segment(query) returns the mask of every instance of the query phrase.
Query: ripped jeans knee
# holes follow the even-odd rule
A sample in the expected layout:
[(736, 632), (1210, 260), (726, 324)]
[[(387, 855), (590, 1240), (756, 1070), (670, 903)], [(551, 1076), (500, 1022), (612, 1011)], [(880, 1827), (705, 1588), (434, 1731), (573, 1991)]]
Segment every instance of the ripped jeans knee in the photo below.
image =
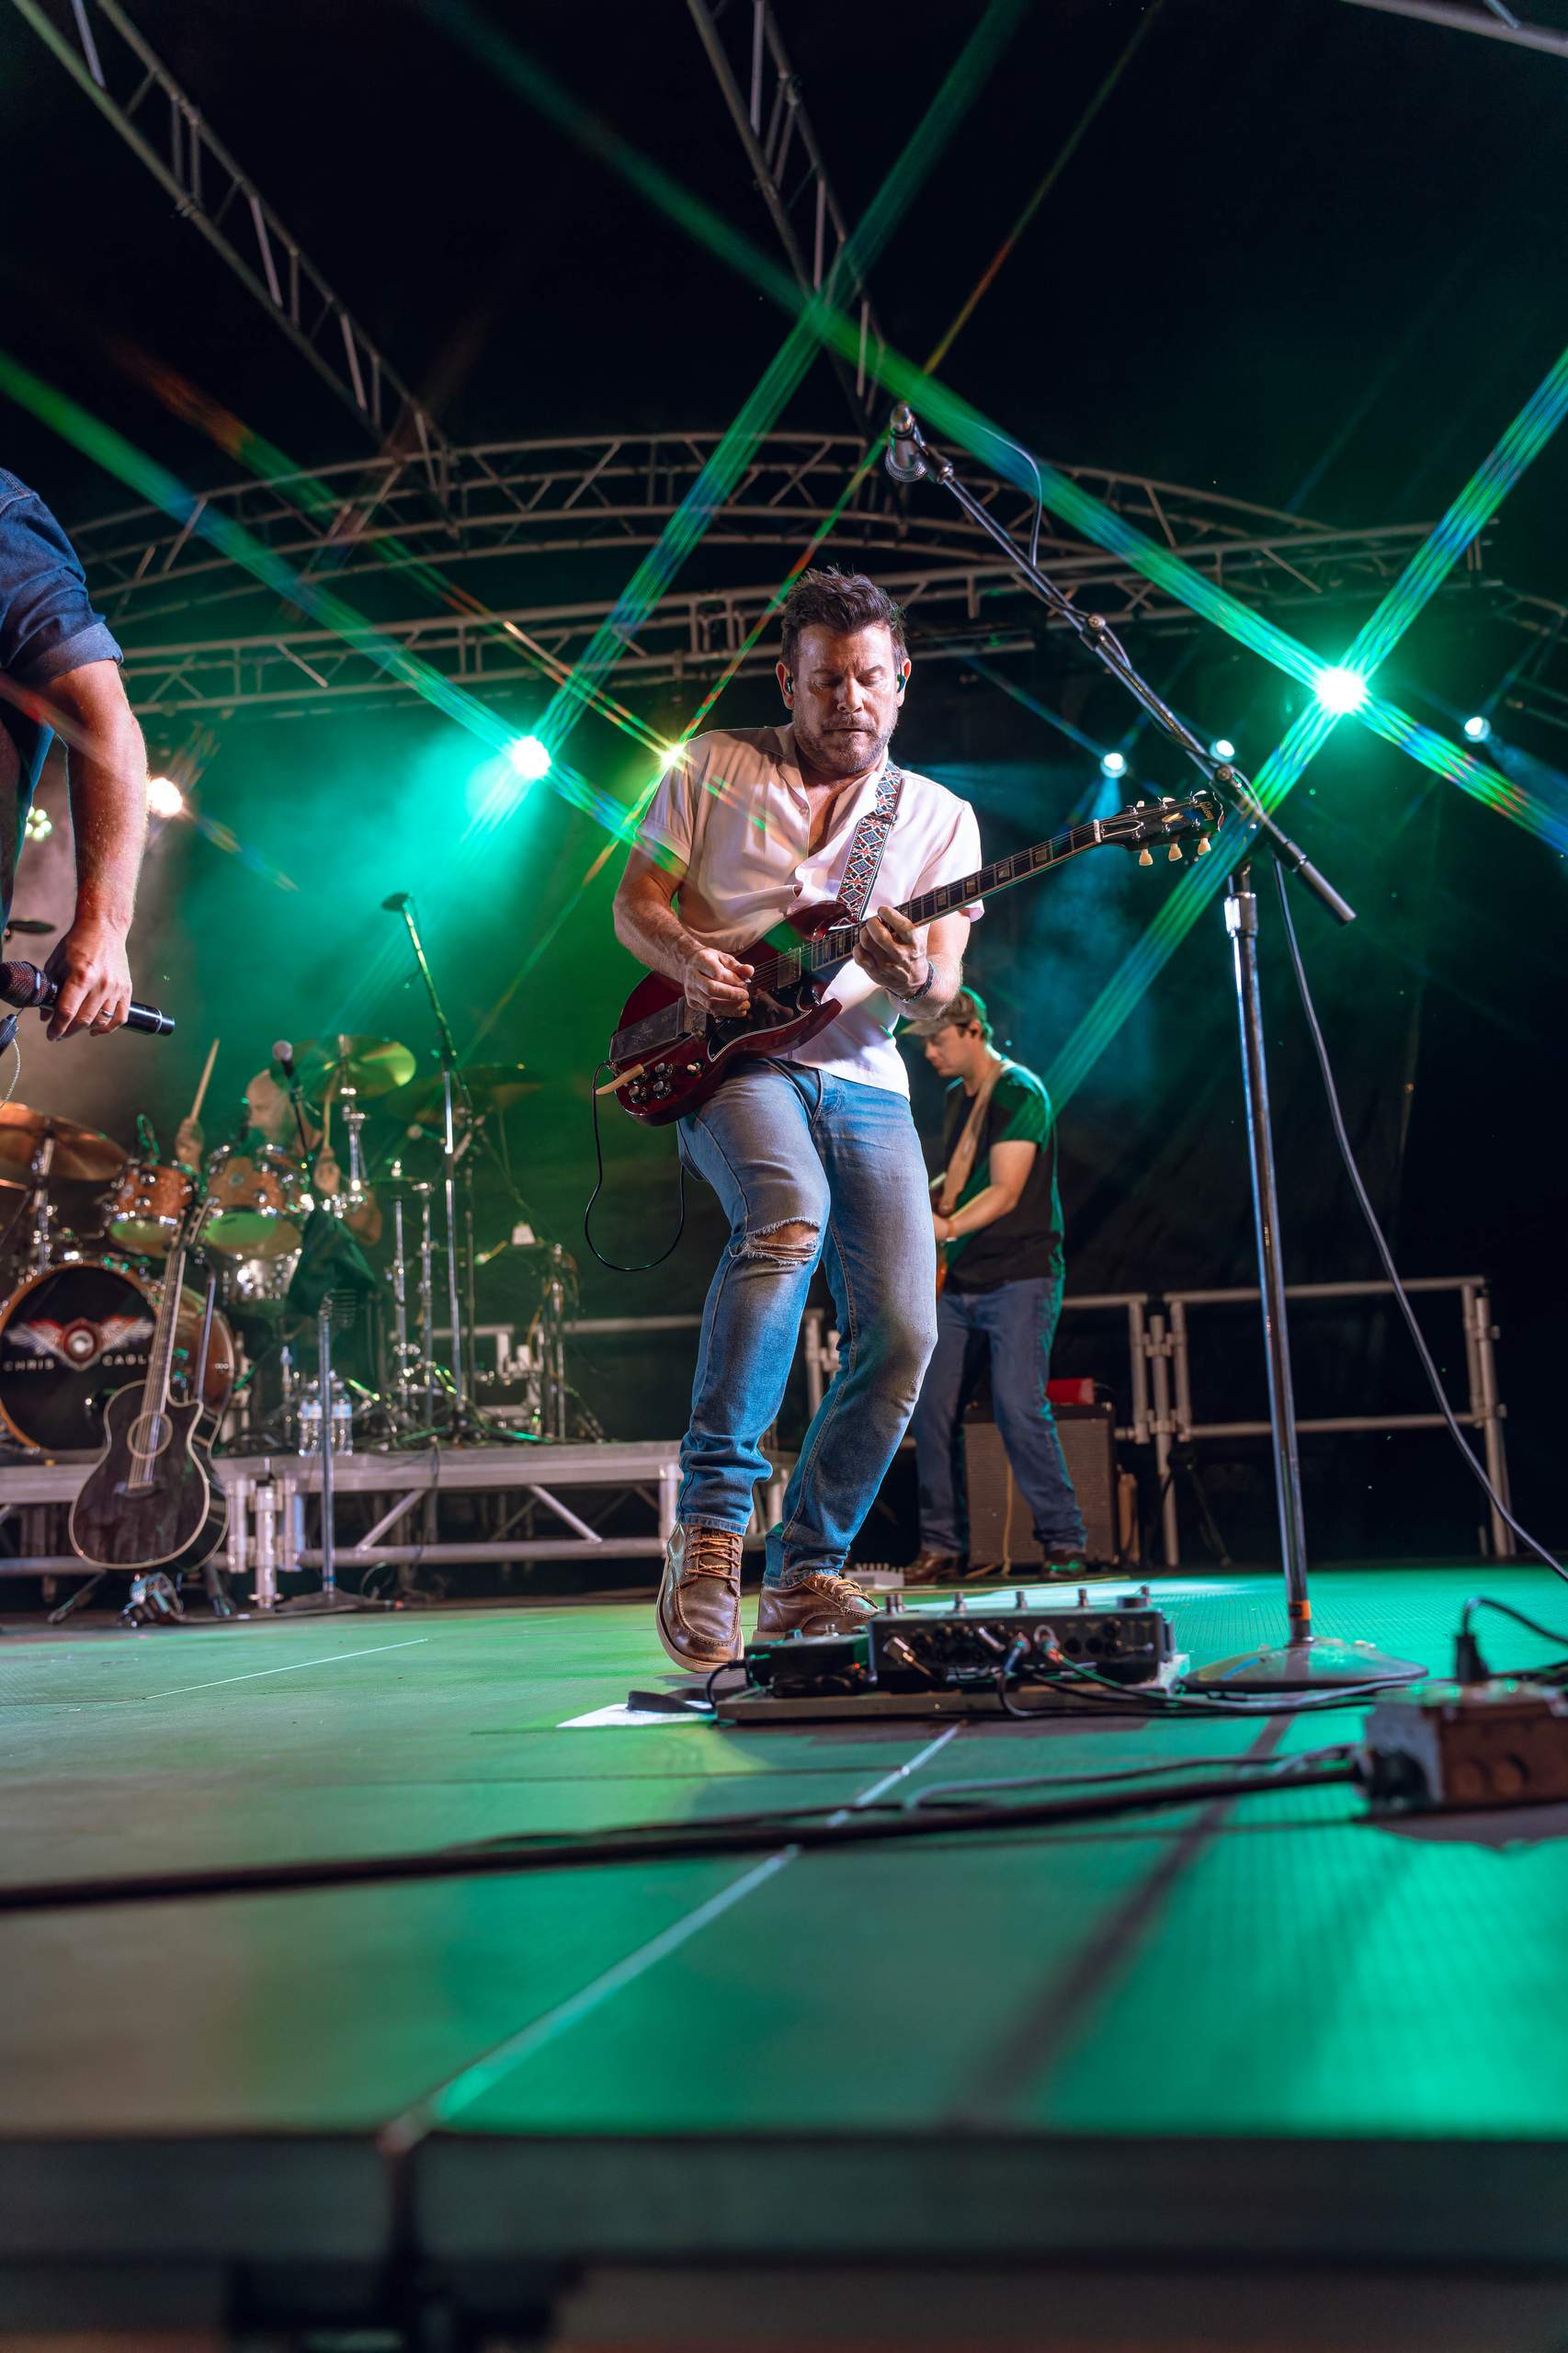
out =
[(736, 1256), (744, 1260), (772, 1264), (782, 1270), (813, 1265), (821, 1246), (821, 1228), (807, 1219), (785, 1219), (742, 1233), (736, 1240)]

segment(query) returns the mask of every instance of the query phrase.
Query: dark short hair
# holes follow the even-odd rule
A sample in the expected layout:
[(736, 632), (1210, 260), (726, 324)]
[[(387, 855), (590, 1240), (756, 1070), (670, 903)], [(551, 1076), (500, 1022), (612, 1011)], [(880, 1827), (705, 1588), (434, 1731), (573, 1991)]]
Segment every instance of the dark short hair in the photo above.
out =
[(843, 635), (877, 623), (888, 627), (897, 654), (906, 653), (903, 613), (896, 602), (868, 576), (828, 568), (809, 568), (800, 575), (783, 605), (781, 620), (782, 656), (787, 670), (794, 671), (801, 633), (809, 626), (819, 625)]

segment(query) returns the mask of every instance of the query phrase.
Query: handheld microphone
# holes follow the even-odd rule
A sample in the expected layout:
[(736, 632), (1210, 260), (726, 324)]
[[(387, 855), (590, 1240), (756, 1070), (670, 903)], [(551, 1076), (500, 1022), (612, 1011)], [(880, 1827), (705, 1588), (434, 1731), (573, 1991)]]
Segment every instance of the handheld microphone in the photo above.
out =
[(274, 1041), (271, 1051), (273, 1061), (281, 1072), (287, 1085), (291, 1088), (296, 1085), (297, 1079), (291, 1041), (282, 1039)]
[(896, 482), (906, 485), (926, 478), (926, 467), (920, 450), (915, 418), (907, 404), (900, 404), (892, 410), (889, 430), (889, 441), (884, 461), (887, 473)]
[[(25, 1008), (36, 1006), (44, 1012), (54, 1007), (59, 992), (56, 980), (28, 961), (0, 961), (0, 1003)], [(172, 1033), (176, 1027), (175, 1019), (156, 1007), (134, 1001), (129, 1006), (126, 1027), (158, 1036)]]

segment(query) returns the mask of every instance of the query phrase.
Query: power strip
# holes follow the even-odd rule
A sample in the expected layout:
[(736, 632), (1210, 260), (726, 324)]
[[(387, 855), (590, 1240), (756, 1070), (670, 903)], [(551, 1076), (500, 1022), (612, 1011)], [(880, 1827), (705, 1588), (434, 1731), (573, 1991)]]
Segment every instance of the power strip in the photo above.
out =
[(1501, 1808), (1568, 1800), (1568, 1695), (1551, 1687), (1514, 1678), (1494, 1677), (1483, 1682), (1391, 1693), (1372, 1706), (1364, 1728), (1362, 1770), (1370, 1809), (1383, 1814)]

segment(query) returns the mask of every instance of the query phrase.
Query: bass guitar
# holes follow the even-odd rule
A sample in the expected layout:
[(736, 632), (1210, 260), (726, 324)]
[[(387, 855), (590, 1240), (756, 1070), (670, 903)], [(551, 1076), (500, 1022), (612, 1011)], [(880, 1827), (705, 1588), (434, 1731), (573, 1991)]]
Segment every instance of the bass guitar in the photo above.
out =
[[(613, 1075), (600, 1093), (614, 1092), (628, 1111), (649, 1125), (668, 1124), (698, 1108), (714, 1092), (734, 1063), (749, 1056), (782, 1052), (803, 1044), (834, 1020), (841, 1007), (826, 997), (827, 983), (852, 959), (859, 929), (835, 902), (799, 911), (770, 935), (739, 955), (754, 968), (748, 1013), (722, 1018), (692, 1016), (678, 983), (651, 972), (628, 998), (606, 1059)], [(1198, 854), (1206, 854), (1223, 812), (1214, 794), (1200, 789), (1187, 798), (1134, 804), (1108, 818), (1091, 820), (911, 900), (897, 910), (917, 927), (1101, 847), (1120, 847), (1152, 865), (1153, 846), (1165, 843), (1169, 858), (1180, 859), (1182, 838), (1196, 835)]]
[(228, 1498), (210, 1469), (209, 1448), (199, 1429), (205, 1413), (199, 1368), (183, 1399), (174, 1395), (176, 1336), (185, 1265), (212, 1203), (182, 1221), (170, 1250), (144, 1379), (115, 1392), (104, 1411), (106, 1443), (70, 1510), (69, 1533), (74, 1551), (88, 1564), (103, 1570), (194, 1569), (207, 1560), (222, 1542), (227, 1530)]

